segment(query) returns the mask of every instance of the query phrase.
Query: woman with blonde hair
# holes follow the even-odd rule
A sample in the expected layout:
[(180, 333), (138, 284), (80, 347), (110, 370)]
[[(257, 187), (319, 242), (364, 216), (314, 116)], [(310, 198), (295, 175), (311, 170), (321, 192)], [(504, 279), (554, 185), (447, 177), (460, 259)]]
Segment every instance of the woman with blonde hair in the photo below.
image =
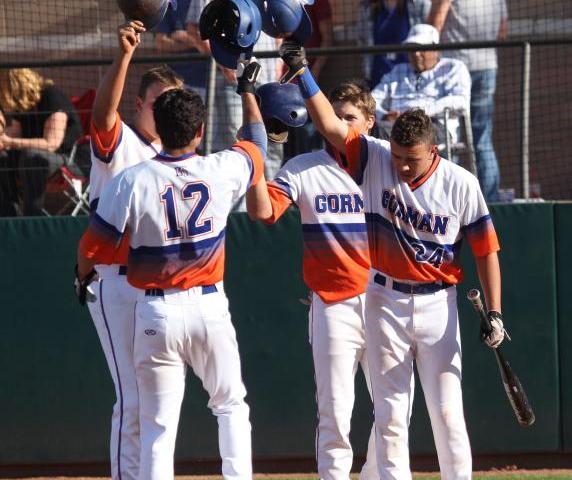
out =
[(9, 119), (9, 125), (4, 133), (0, 134), (0, 153), (7, 151), (17, 163), (23, 191), (23, 214), (28, 215), (43, 215), (44, 195), (47, 180), (66, 160), (72, 149), (74, 142), (83, 134), (80, 121), (68, 97), (60, 90), (54, 86), (52, 81), (44, 78), (35, 70), (25, 69), (16, 69), (0, 70), (0, 107)]

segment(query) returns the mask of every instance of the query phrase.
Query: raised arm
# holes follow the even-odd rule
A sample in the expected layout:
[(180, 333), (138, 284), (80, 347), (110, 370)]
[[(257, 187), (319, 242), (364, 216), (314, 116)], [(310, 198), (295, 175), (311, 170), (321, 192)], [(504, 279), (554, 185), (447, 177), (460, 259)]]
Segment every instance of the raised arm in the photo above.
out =
[(442, 32), (448, 13), (452, 3), (452, 0), (432, 0), (431, 9), (426, 23), (433, 25), (439, 32)]
[(348, 126), (340, 119), (336, 115), (332, 106), (329, 101), (319, 88), (307, 66), (307, 62), (304, 49), (296, 40), (285, 40), (280, 48), (280, 55), (290, 70), (282, 80), (283, 82), (292, 80), (293, 78), (298, 77), (300, 89), (306, 105), (309, 114), (316, 128), (326, 139), (331, 144), (341, 152), (345, 151), (346, 140), (348, 133)]
[(141, 40), (139, 35), (146, 30), (140, 21), (129, 21), (118, 28), (119, 51), (114, 61), (99, 85), (94, 103), (92, 114), (92, 122), (97, 129), (103, 131), (108, 131), (112, 129), (115, 124), (116, 118), (116, 112), (120, 104), (129, 65), (134, 52)]

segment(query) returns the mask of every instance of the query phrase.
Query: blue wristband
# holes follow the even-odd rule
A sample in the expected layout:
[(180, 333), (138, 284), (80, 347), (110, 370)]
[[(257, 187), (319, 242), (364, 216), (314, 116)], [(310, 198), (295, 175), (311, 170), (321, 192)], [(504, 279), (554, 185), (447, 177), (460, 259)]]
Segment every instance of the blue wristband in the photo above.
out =
[(304, 99), (308, 99), (312, 97), (318, 93), (320, 89), (315, 80), (309, 68), (307, 66), (301, 75), (299, 75), (299, 87), (301, 94)]
[(242, 126), (242, 139), (250, 141), (257, 145), (263, 153), (263, 155), (266, 159), (267, 151), (267, 136), (264, 124), (262, 123), (251, 123)]

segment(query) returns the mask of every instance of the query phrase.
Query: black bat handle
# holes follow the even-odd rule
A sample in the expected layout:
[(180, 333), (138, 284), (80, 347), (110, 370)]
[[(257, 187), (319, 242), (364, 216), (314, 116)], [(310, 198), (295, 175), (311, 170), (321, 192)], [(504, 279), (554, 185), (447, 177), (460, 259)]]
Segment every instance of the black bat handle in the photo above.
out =
[(481, 323), (483, 323), (487, 330), (488, 331), (492, 330), (492, 325), (491, 327), (490, 321), (485, 311), (484, 307), (479, 290), (475, 289), (472, 289), (467, 292), (467, 297), (472, 304), (475, 310), (479, 316)]

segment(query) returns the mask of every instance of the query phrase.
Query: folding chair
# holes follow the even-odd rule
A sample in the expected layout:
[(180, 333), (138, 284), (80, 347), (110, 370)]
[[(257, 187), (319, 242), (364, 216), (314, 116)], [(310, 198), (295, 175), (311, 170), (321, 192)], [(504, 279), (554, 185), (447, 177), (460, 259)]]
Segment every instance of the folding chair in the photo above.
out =
[[(88, 175), (82, 169), (79, 163), (81, 149), (89, 145), (90, 140), (89, 131), (91, 112), (96, 93), (95, 89), (89, 89), (83, 95), (71, 97), (71, 101), (79, 117), (82, 126), (83, 134), (74, 144), (65, 164), (56, 171), (48, 180), (46, 187), (46, 194), (63, 194), (68, 200), (53, 214), (58, 215), (63, 215), (67, 212), (72, 216), (76, 216), (81, 212), (89, 214), (89, 190)], [(44, 213), (49, 216), (53, 215), (44, 208)]]
[[(470, 114), (466, 109), (453, 110), (446, 108), (443, 115), (444, 124), (444, 129), (447, 133), (445, 136), (445, 143), (439, 145), (439, 150), (444, 149), (447, 158), (451, 159), (453, 155), (464, 153), (468, 155), (469, 165), (468, 170), (475, 175), (477, 175), (476, 157), (474, 147)], [(460, 121), (460, 139), (456, 142), (452, 142), (451, 136), (448, 134), (449, 130), (449, 123), (452, 117), (457, 117)]]

